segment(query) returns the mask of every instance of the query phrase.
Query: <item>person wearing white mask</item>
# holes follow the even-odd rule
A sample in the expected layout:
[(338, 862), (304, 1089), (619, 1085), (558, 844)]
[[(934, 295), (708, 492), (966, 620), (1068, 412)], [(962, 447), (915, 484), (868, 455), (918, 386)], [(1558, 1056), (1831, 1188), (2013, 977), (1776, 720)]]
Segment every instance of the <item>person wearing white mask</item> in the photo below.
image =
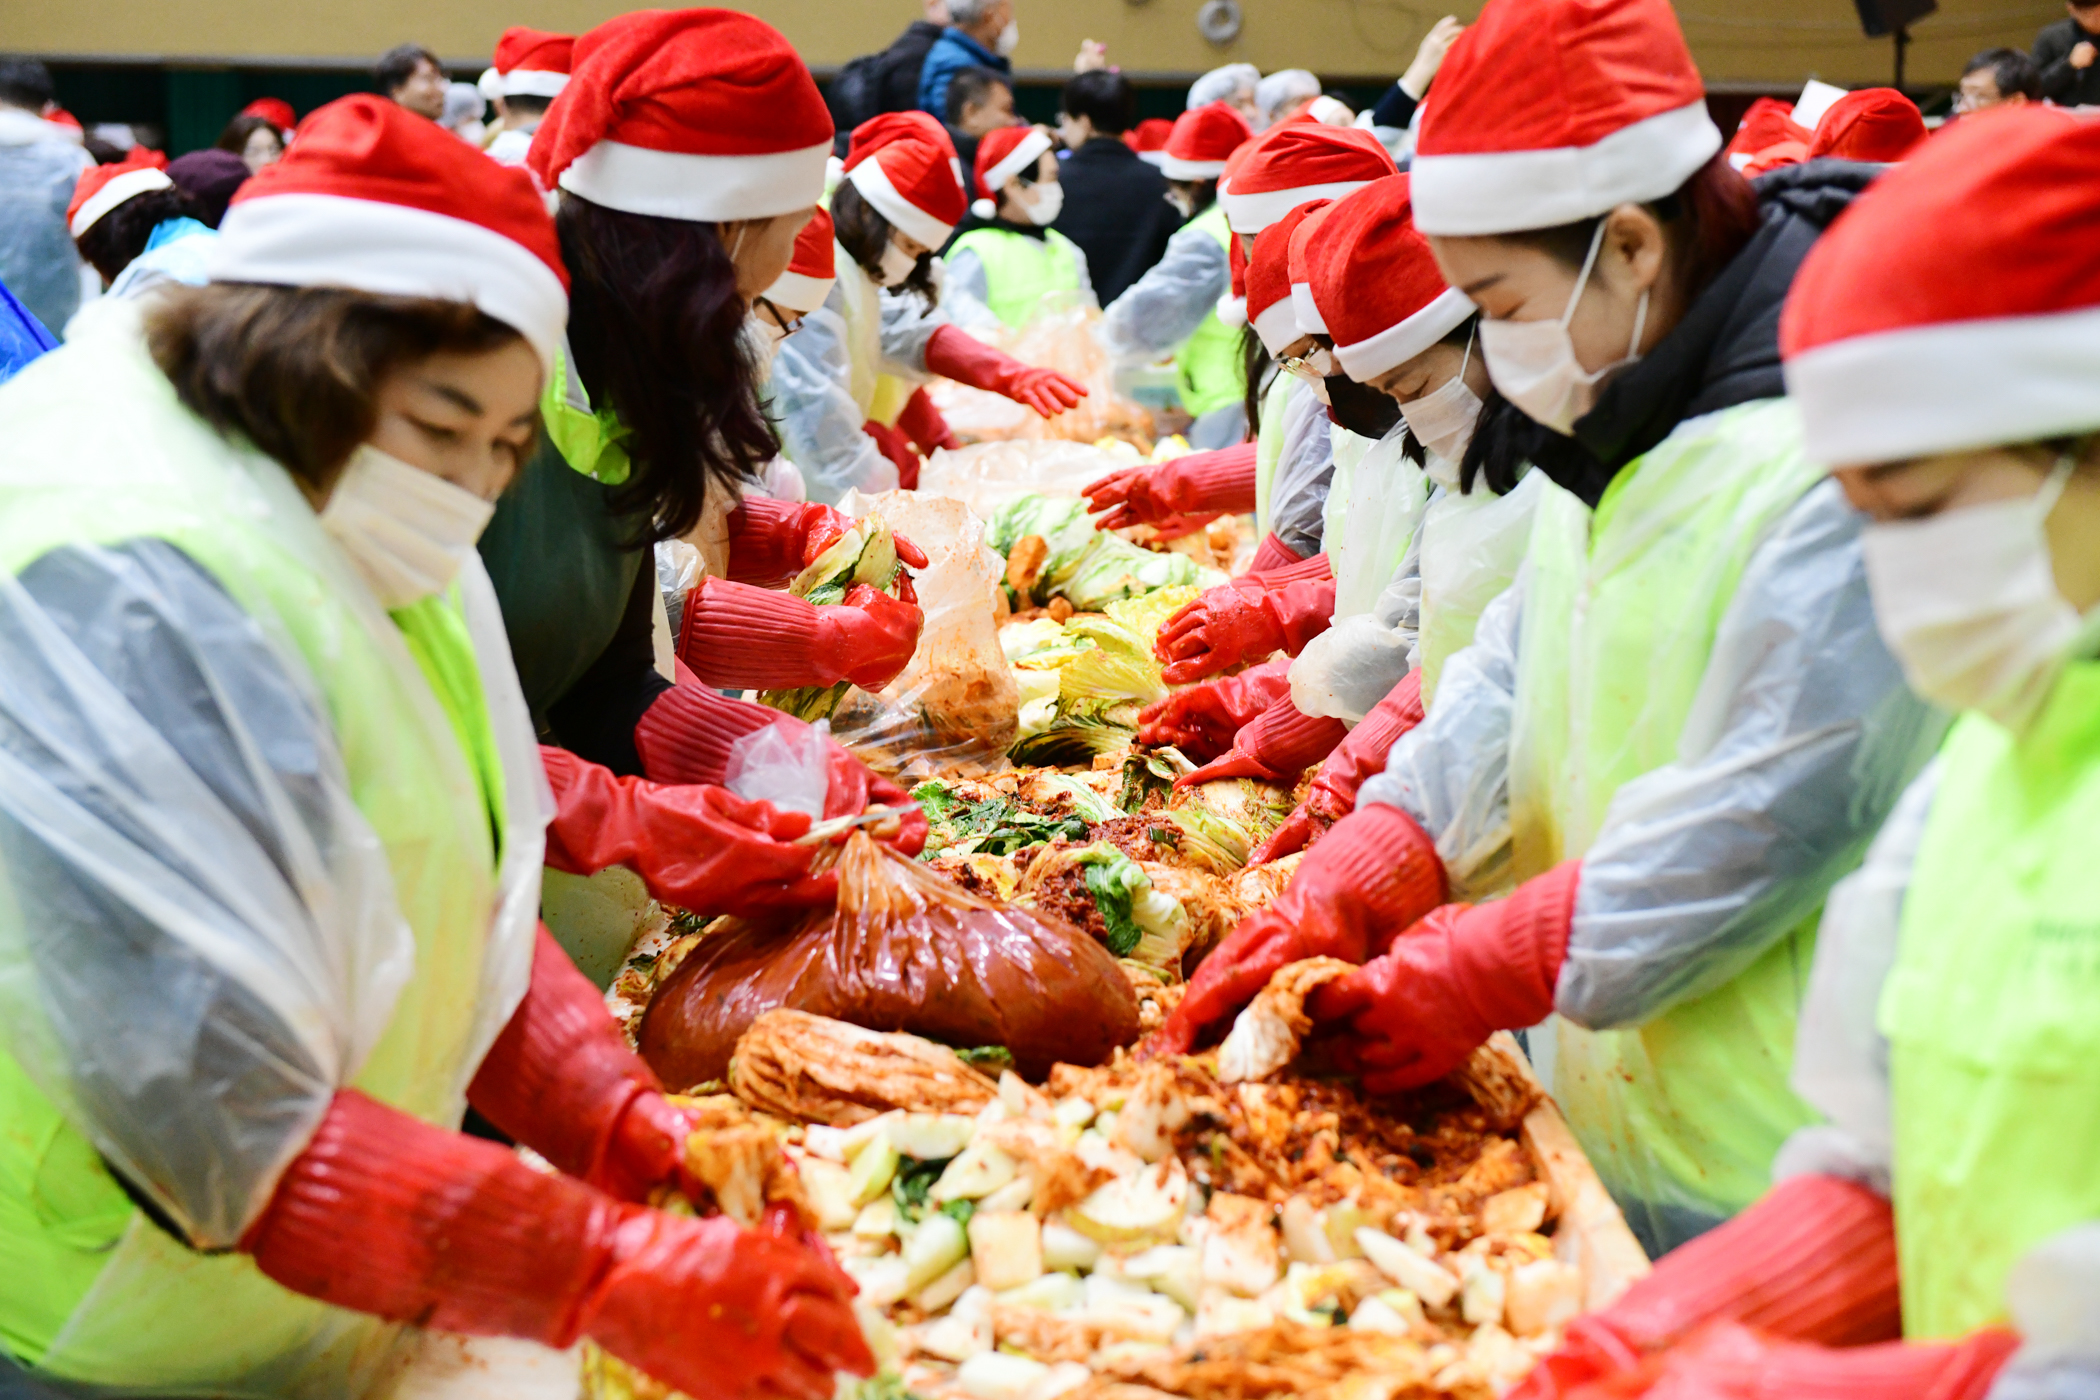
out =
[(1075, 405), (1087, 392), (1083, 385), (1051, 370), (1028, 366), (974, 339), (954, 323), (941, 301), (935, 251), (947, 242), (967, 210), (956, 156), (943, 125), (920, 111), (880, 115), (856, 128), (829, 206), (836, 232), (836, 282), (823, 306), (775, 356), (773, 384), (783, 451), (800, 468), (812, 499), (832, 505), (854, 488), (868, 494), (915, 485), (920, 457), (954, 441), (922, 387), (937, 375), (1003, 395), (1048, 418)]
[[(873, 1370), (836, 1262), (792, 1227), (675, 1218), (644, 1203), (679, 1178), (695, 1115), (671, 1101), (538, 919), (542, 863), (575, 872), (628, 861), (664, 899), (710, 909), (804, 907), (837, 897), (796, 841), (811, 819), (719, 791), (626, 780), (537, 743), (476, 537), (531, 450), (568, 306), (556, 231), (534, 185), (403, 108), (367, 93), (312, 112), (287, 158), (250, 182), (224, 218), (206, 284), (120, 305), (0, 389), (0, 767), (0, 1115), (0, 1391), (361, 1397), (388, 1391), (414, 1328), (513, 1336), (564, 1349), (586, 1336), (669, 1386), (830, 1396), (836, 1369)], [(469, 1105), (545, 1162), (459, 1131)]]
[[(1381, 1091), (1435, 1080), (1496, 1030), (1543, 1026), (1530, 1040), (1573, 1129), (1638, 1236), (1656, 1253), (1726, 1220), (1764, 1191), (1779, 1144), (1814, 1116), (1786, 1080), (1801, 980), (1822, 899), (1845, 876), (1938, 739), (1944, 718), (1911, 694), (1874, 628), (1856, 515), (1806, 455), (1778, 370), (1777, 315), (1800, 258), (1874, 169), (1826, 163), (1754, 190), (1728, 166), (1674, 14), (1661, 0), (1491, 0), (1447, 58), (1410, 169), (1413, 214), (1449, 283), (1481, 306), (1480, 346), (1496, 388), (1528, 421), (1486, 414), (1473, 445), (1492, 459), (1529, 461), (1561, 490), (1540, 500), (1517, 581), (1483, 612), (1473, 644), (1445, 661), (1433, 712), (1398, 742), (1349, 815), (1306, 853), (1285, 896), (1234, 934), (1295, 958), (1321, 952), (1370, 963), (1323, 990), (1310, 1007)], [(1541, 104), (1507, 104), (1494, 75), (1544, 50), (1578, 74)], [(1633, 70), (1652, 79), (1636, 90), (1613, 76)]]
[(1833, 890), (1820, 930), (1794, 1060), (1794, 1084), (1826, 1117), (1786, 1143), (1773, 1190), (1732, 1223), (1670, 1256), (1615, 1304), (1574, 1324), (1549, 1369), (1558, 1383), (1512, 1392), (1536, 1400), (1602, 1381), (1618, 1394), (1635, 1367), (1663, 1394), (1744, 1394), (1732, 1378), (1756, 1375), (1759, 1395), (1841, 1394), (1861, 1400), (2032, 1400), (2100, 1394), (2100, 1208), (2091, 1164), (2100, 1146), (2100, 965), (2089, 955), (2100, 899), (2090, 844), (2100, 806), (2100, 409), (2092, 391), (2100, 313), (2099, 197), (2085, 174), (2100, 155), (2100, 127), (2031, 107), (1968, 118), (1870, 191), (1804, 262), (1780, 328), (1788, 384), (1801, 409), (1805, 447), (1868, 518), (1863, 540), (1876, 620), (1916, 689), (1959, 715), (1933, 763), (1912, 783), (1856, 873)]
[(943, 291), (950, 299), (950, 314), (960, 326), (1023, 329), (1039, 314), (1095, 304), (1084, 252), (1050, 226), (1064, 207), (1053, 138), (1042, 127), (1009, 127), (987, 134), (978, 144), (974, 175), (979, 197), (972, 207), (973, 221), (954, 239), (944, 257), (948, 273)]

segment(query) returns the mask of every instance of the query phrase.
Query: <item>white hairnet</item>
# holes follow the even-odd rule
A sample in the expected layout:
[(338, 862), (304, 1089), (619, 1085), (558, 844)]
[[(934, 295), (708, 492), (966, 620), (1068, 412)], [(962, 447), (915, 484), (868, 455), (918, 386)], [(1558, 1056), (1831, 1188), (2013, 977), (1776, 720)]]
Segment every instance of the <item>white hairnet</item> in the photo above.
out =
[(1231, 103), (1255, 99), (1262, 79), (1258, 68), (1248, 63), (1233, 63), (1207, 72), (1192, 84), (1187, 99), (1187, 111), (1220, 101)]
[(1273, 125), (1293, 104), (1321, 95), (1322, 86), (1316, 75), (1305, 69), (1286, 69), (1271, 74), (1261, 79), (1256, 88), (1255, 100), (1265, 120)]

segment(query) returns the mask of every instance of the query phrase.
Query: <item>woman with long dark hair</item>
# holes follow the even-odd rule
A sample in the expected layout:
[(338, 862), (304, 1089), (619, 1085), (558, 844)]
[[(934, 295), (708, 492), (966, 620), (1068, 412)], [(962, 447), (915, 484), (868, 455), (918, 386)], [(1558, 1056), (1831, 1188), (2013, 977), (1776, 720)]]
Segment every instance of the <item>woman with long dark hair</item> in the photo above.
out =
[[(545, 736), (621, 773), (674, 782), (718, 782), (736, 737), (790, 719), (724, 698), (717, 689), (886, 684), (911, 657), (921, 620), (906, 583), (900, 598), (859, 586), (839, 605), (819, 608), (761, 586), (787, 581), (850, 523), (825, 509), (744, 497), (776, 450), (757, 392), (761, 360), (746, 329), (753, 304), (781, 275), (822, 191), (831, 121), (808, 70), (776, 30), (733, 11), (638, 12), (605, 23), (575, 41), (573, 74), (534, 137), (530, 163), (544, 187), (560, 191), (556, 223), (571, 278), (569, 330), (542, 403), (544, 438), (480, 543), (500, 596), (525, 692)], [(709, 646), (691, 652), (697, 681), (678, 685), (657, 668), (655, 542), (694, 534), (725, 547), (729, 576), (707, 579), (686, 607), (708, 612)], [(872, 789), (891, 802), (903, 796), (835, 749), (830, 809), (857, 812)]]

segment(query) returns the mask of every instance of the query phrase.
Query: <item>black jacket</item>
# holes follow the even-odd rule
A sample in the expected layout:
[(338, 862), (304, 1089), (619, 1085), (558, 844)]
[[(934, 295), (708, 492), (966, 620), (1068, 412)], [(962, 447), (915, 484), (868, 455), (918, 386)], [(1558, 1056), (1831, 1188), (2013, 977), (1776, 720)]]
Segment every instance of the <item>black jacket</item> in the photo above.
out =
[[(1657, 445), (1685, 420), (1754, 400), (1784, 396), (1778, 341), (1780, 312), (1799, 266), (1820, 234), (1882, 170), (1883, 166), (1834, 160), (1819, 160), (1776, 170), (1755, 181), (1762, 221), (1758, 231), (1694, 301), (1679, 324), (1643, 358), (1608, 381), (1589, 413), (1575, 423), (1572, 438), (1540, 426), (1498, 396), (1492, 396), (1467, 454), (1467, 481), (1480, 464), (1532, 461), (1558, 483), (1593, 506), (1622, 467)], [(1489, 483), (1502, 489), (1491, 468)]]
[(1097, 136), (1061, 160), (1059, 175), (1064, 189), (1062, 214), (1052, 226), (1084, 251), (1098, 302), (1105, 308), (1159, 261), (1182, 219), (1168, 199), (1165, 178), (1115, 137)]
[(2038, 71), (2038, 83), (2041, 96), (2063, 106), (2100, 104), (2100, 59), (2081, 70), (2070, 65), (2069, 54), (2082, 41), (2100, 46), (2100, 37), (2087, 31), (2072, 18), (2067, 17), (2041, 29), (2035, 41), (2031, 55)]
[(944, 31), (944, 27), (922, 20), (913, 22), (885, 52), (885, 68), (881, 84), (881, 112), (909, 111), (915, 109), (922, 66), (931, 47)]

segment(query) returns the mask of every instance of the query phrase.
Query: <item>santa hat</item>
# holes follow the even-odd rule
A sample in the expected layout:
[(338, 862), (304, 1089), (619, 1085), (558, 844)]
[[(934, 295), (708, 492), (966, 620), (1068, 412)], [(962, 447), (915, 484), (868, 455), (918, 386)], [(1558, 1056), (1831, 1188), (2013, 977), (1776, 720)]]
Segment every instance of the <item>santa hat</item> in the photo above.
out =
[(1186, 112), (1173, 123), (1159, 165), (1167, 179), (1186, 182), (1221, 178), (1231, 156), (1252, 138), (1252, 131), (1242, 115), (1227, 103), (1217, 102)]
[(946, 242), (967, 211), (959, 160), (943, 125), (926, 113), (914, 111), (882, 114), (855, 128), (843, 169), (844, 177), (893, 227), (927, 247), (937, 249)]
[(1730, 161), (1740, 170), (1757, 154), (1783, 141), (1800, 141), (1804, 146), (1813, 139), (1813, 132), (1793, 119), (1794, 104), (1769, 96), (1760, 96), (1746, 110), (1726, 148)]
[(1246, 317), (1271, 356), (1280, 355), (1285, 348), (1306, 333), (1297, 322), (1290, 292), (1288, 251), (1291, 240), (1305, 219), (1329, 206), (1331, 201), (1323, 199), (1309, 202), (1290, 211), (1269, 228), (1257, 242), (1246, 271)]
[(1351, 378), (1365, 383), (1420, 355), (1476, 313), (1472, 301), (1445, 283), (1425, 237), (1412, 225), (1410, 177), (1404, 173), (1374, 183), (1333, 205), (1308, 251), (1311, 295), (1335, 343), (1336, 362)]
[(1158, 167), (1163, 163), (1165, 149), (1174, 123), (1164, 118), (1148, 118), (1140, 122), (1124, 135), (1125, 143), (1146, 162)]
[(1655, 201), (1675, 192), (1720, 150), (1723, 142), (1706, 109), (1703, 86), (1668, 0), (1491, 0), (1453, 45), (1420, 119), (1411, 171), (1416, 226), (1430, 235), (1492, 235), (1559, 226), (1595, 217), (1621, 204)]
[(1371, 132), (1304, 121), (1276, 126), (1248, 143), (1221, 192), (1230, 226), (1236, 233), (1260, 233), (1290, 210), (1310, 200), (1339, 198), (1397, 170), (1392, 157)]
[(1040, 127), (1015, 126), (996, 129), (980, 139), (975, 159), (974, 172), (979, 199), (971, 208), (979, 217), (988, 219), (994, 216), (999, 192), (1007, 182), (1023, 171), (1033, 168), (1052, 145), (1052, 138)]
[(819, 207), (797, 237), (788, 268), (763, 294), (766, 299), (781, 307), (806, 314), (823, 306), (835, 281), (835, 229), (829, 213)]
[(497, 164), (433, 123), (373, 94), (357, 94), (329, 104), (310, 114), (286, 156), (243, 185), (224, 218), (206, 269), (212, 282), (347, 288), (376, 294), (466, 302), (517, 330), (549, 364), (561, 341), (567, 313), (567, 282), (551, 217), (526, 173)]
[(528, 161), (542, 184), (624, 212), (691, 221), (758, 219), (809, 208), (821, 198), (833, 132), (830, 114), (807, 67), (782, 35), (755, 17), (729, 10), (635, 11), (607, 21), (575, 40), (572, 77), (533, 138)]
[(1831, 105), (1816, 127), (1806, 158), (1831, 157), (1867, 162), (1890, 163), (1901, 161), (1929, 135), (1917, 105), (1893, 88), (1868, 88), (1851, 92)]
[(90, 167), (80, 175), (67, 210), (69, 234), (76, 240), (86, 234), (93, 225), (127, 201), (150, 192), (172, 188), (175, 184), (165, 172), (166, 158), (163, 153), (135, 146), (121, 162)]
[(497, 76), (494, 94), (483, 90), (486, 96), (515, 96), (556, 97), (569, 83), (576, 37), (517, 26), (505, 30), (497, 44), (492, 70)]
[(1808, 158), (1809, 146), (1801, 141), (1788, 139), (1777, 142), (1754, 153), (1739, 167), (1745, 178), (1754, 178), (1775, 169), (1801, 163)]
[(267, 96), (253, 100), (238, 113), (239, 117), (260, 117), (283, 132), (290, 132), (297, 124), (296, 113), (290, 104), (283, 99)]
[(1780, 330), (1788, 394), (1799, 405), (1808, 455), (1831, 466), (1860, 465), (2100, 430), (2100, 227), (2100, 124), (2051, 109), (2028, 107), (1971, 115), (1926, 144), (1916, 157), (1879, 178), (1811, 249), (1788, 295)]
[(1331, 201), (1302, 219), (1290, 233), (1287, 243), (1286, 263), (1292, 317), (1300, 334), (1328, 334), (1328, 327), (1311, 294), (1309, 248), (1335, 206)]

